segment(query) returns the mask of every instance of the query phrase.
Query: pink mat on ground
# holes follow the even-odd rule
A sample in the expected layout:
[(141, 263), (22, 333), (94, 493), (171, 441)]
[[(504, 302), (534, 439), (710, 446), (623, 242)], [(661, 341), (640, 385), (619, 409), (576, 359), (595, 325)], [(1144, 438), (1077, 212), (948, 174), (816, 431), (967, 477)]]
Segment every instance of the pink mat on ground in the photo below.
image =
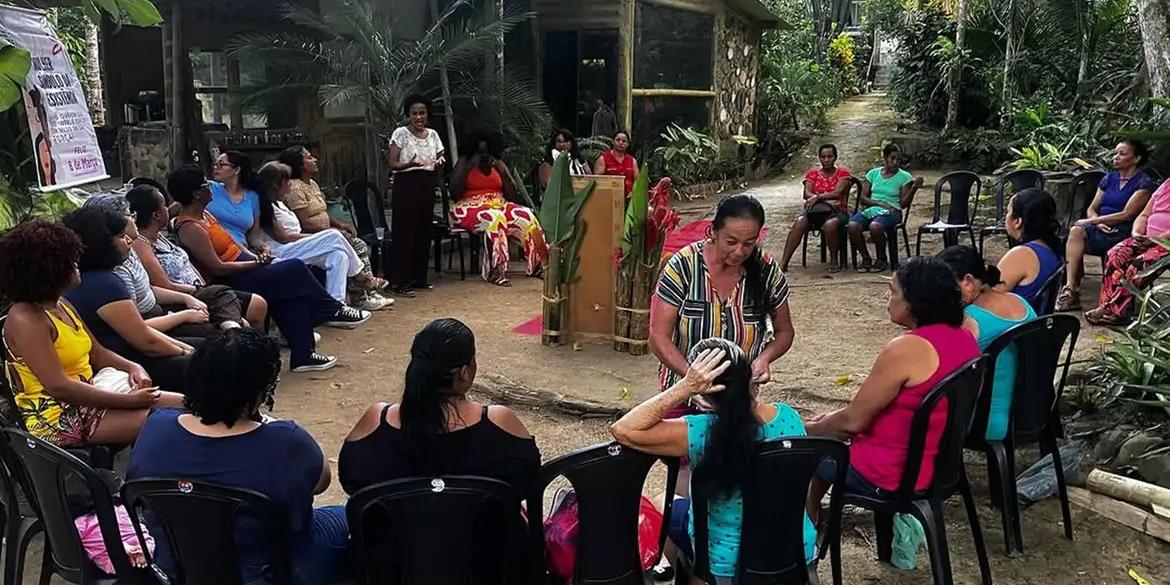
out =
[[(711, 224), (711, 220), (696, 220), (677, 229), (668, 236), (663, 248), (663, 257), (670, 257), (684, 247), (705, 237)], [(514, 328), (512, 332), (521, 335), (536, 336), (541, 335), (543, 328), (542, 316), (539, 314)], [(653, 296), (650, 307), (652, 312), (658, 301), (657, 296)], [(761, 232), (761, 240), (766, 236), (769, 227), (765, 226)]]

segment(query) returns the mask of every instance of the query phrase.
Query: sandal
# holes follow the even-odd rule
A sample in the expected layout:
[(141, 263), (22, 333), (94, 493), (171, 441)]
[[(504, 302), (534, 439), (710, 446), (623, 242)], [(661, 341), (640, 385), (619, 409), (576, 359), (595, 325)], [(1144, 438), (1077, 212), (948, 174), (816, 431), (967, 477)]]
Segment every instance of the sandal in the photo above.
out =
[(1060, 289), (1055, 306), (1055, 312), (1064, 312), (1078, 310), (1082, 309), (1079, 289), (1074, 289), (1066, 285)]
[(415, 294), (413, 290), (409, 287), (405, 286), (395, 286), (391, 288), (391, 292), (396, 296), (407, 298), (415, 298)]
[(1084, 312), (1085, 319), (1091, 324), (1097, 326), (1120, 326), (1127, 325), (1131, 319), (1108, 312), (1099, 306), (1098, 308)]
[(878, 259), (874, 263), (871, 272), (881, 273), (889, 270), (889, 265), (887, 261)]
[(511, 283), (507, 277), (503, 275), (500, 275), (487, 280), (492, 284), (503, 287), (510, 287)]
[(872, 271), (873, 267), (873, 263), (871, 259), (866, 258), (861, 261), (861, 263), (857, 266), (856, 271), (860, 273), (867, 273)]

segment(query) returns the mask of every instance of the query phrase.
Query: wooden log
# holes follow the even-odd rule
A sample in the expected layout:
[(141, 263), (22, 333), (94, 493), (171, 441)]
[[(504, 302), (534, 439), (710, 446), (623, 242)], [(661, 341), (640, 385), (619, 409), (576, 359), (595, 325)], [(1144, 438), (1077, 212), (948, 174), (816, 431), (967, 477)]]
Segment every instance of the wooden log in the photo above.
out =
[(1109, 519), (1143, 533), (1159, 539), (1170, 544), (1170, 520), (1166, 520), (1130, 504), (1085, 489), (1069, 486), (1068, 491), (1070, 502), (1094, 512)]
[(1157, 515), (1170, 520), (1170, 490), (1159, 486), (1104, 471), (1099, 469), (1095, 469), (1087, 475), (1086, 484), (1087, 489), (1093, 492), (1106, 495), (1150, 509)]
[[(542, 345), (551, 346), (560, 345), (564, 340), (563, 329), (566, 323), (564, 319), (564, 312), (567, 302), (563, 295), (567, 293), (567, 287), (561, 286), (562, 274), (561, 249), (556, 246), (551, 246), (549, 252), (549, 260), (544, 273), (542, 308), (542, 332), (541, 341)], [(482, 253), (489, 253), (487, 249)]]
[(635, 341), (629, 342), (629, 354), (634, 355), (645, 355), (648, 351), (649, 325), (651, 297), (653, 290), (655, 270), (639, 261), (636, 267), (634, 277), (632, 311), (630, 316), (631, 320), (628, 337)]
[(633, 300), (633, 276), (627, 274), (619, 268), (617, 272), (617, 281), (615, 303), (613, 346), (615, 351), (625, 353), (630, 350), (630, 344), (623, 340), (630, 338), (631, 311), (630, 311)]

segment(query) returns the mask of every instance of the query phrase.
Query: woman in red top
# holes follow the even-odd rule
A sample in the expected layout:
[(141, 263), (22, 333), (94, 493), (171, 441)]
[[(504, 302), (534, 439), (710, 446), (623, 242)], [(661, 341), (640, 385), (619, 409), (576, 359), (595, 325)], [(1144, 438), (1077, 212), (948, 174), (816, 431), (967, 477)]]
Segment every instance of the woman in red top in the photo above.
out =
[(623, 176), (625, 180), (625, 197), (629, 199), (638, 173), (638, 164), (636, 160), (628, 151), (630, 144), (630, 135), (626, 132), (620, 130), (613, 135), (613, 148), (602, 153), (595, 163), (593, 170), (595, 175), (606, 175)]
[(807, 232), (813, 228), (821, 230), (828, 249), (829, 264), (828, 272), (838, 272), (843, 268), (838, 262), (842, 229), (848, 223), (847, 202), (852, 177), (848, 168), (837, 166), (838, 152), (834, 144), (824, 144), (819, 147), (820, 166), (809, 170), (804, 176), (803, 207), (788, 234), (781, 262), (781, 270), (787, 272), (791, 257)]
[(517, 191), (508, 168), (501, 158), (503, 149), (501, 139), (497, 134), (488, 133), (462, 143), (475, 149), (460, 156), (453, 171), (451, 181), (451, 193), (457, 202), (450, 211), (450, 222), (455, 227), (484, 234), (484, 251), (481, 255), (481, 272), (484, 280), (500, 286), (511, 286), (506, 274), (509, 260), (508, 237), (514, 238), (523, 245), (527, 262), (527, 274), (534, 277), (540, 276), (548, 255), (548, 247), (538, 220), (531, 209), (508, 201), (506, 197), (514, 197)]

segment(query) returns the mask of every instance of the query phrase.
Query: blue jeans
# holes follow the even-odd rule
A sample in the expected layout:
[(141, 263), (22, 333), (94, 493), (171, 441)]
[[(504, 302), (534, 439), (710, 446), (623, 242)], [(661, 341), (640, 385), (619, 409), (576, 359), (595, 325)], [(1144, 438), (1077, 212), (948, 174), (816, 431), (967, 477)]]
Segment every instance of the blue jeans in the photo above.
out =
[(301, 260), (289, 259), (279, 261), (231, 276), (225, 281), (231, 288), (261, 295), (269, 304), (269, 311), (276, 325), (288, 341), (290, 349), (290, 368), (306, 364), (314, 350), (313, 328), (335, 316), (342, 306), (340, 302), (330, 296)]
[[(846, 493), (851, 493), (872, 498), (885, 498), (891, 496), (893, 492), (882, 489), (863, 477), (851, 464), (846, 473), (846, 479), (844, 489)], [(818, 465), (815, 475), (820, 479), (831, 484), (835, 481), (837, 465), (834, 460), (826, 458)]]
[(850, 223), (860, 224), (863, 230), (868, 230), (873, 222), (881, 225), (884, 230), (889, 231), (893, 230), (902, 220), (902, 214), (900, 210), (893, 210), (869, 219), (860, 211), (852, 216)]
[[(348, 552), (349, 530), (344, 506), (336, 505), (313, 509), (310, 543), (293, 552), (292, 568), (297, 585), (330, 585), (348, 579)], [(269, 581), (263, 580), (250, 585), (268, 585)]]

